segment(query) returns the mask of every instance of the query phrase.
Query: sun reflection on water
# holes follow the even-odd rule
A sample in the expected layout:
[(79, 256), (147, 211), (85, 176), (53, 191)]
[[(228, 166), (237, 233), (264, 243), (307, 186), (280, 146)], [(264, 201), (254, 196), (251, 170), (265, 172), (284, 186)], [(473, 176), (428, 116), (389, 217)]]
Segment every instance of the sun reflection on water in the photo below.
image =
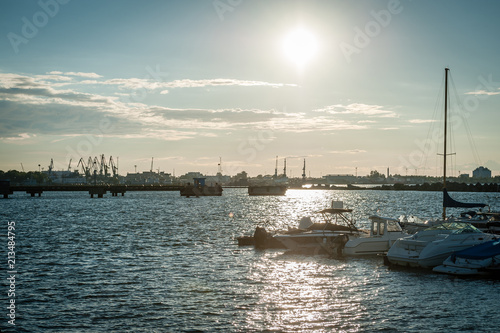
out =
[(247, 315), (247, 324), (254, 329), (279, 329), (287, 331), (330, 331), (334, 330), (351, 331), (359, 331), (359, 324), (352, 324), (357, 321), (346, 320), (346, 318), (354, 319), (360, 316), (363, 311), (360, 299), (354, 299), (350, 297), (349, 288), (357, 288), (349, 276), (344, 275), (346, 262), (320, 257), (291, 256), (275, 253), (264, 257), (261, 261), (253, 264), (249, 271), (248, 279), (252, 281), (255, 287), (253, 291), (257, 296), (257, 303)]

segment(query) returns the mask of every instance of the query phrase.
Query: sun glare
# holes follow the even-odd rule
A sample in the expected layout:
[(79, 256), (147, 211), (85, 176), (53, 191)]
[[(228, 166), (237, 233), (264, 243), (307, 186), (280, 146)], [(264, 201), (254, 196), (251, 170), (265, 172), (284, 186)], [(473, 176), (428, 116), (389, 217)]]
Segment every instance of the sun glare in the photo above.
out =
[(288, 59), (292, 61), (295, 65), (301, 68), (313, 58), (317, 54), (318, 45), (316, 37), (309, 31), (303, 28), (297, 28), (289, 33), (283, 40), (283, 51)]

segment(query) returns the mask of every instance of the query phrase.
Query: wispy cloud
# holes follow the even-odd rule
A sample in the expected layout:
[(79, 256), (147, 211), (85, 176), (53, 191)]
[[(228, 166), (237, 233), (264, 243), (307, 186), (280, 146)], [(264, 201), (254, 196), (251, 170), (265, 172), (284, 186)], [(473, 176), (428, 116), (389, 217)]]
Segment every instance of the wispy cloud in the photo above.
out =
[(345, 115), (349, 114), (358, 115), (362, 115), (370, 117), (374, 117), (393, 118), (398, 117), (397, 113), (389, 110), (385, 110), (383, 106), (377, 105), (372, 105), (360, 103), (351, 103), (353, 104), (345, 105), (339, 104), (327, 106), (326, 107), (314, 110), (316, 112), (323, 112), (340, 115), (344, 114)]
[[(336, 119), (336, 112), (318, 112), (313, 114), (304, 112), (290, 112), (286, 110), (266, 109), (224, 108), (220, 109), (198, 108), (175, 108), (120, 100), (120, 92), (112, 91), (107, 95), (84, 92), (84, 86), (61, 87), (61, 82), (65, 83), (65, 75), (72, 75), (80, 77), (101, 77), (94, 73), (81, 73), (53, 71), (41, 76), (33, 76), (14, 74), (0, 74), (0, 105), (3, 111), (3, 122), (0, 126), (0, 137), (9, 138), (19, 137), (21, 132), (29, 136), (34, 134), (73, 135), (83, 134), (98, 126), (99, 120), (105, 117), (111, 119), (115, 125), (114, 131), (104, 134), (109, 137), (134, 138), (155, 138), (161, 140), (181, 140), (199, 137), (217, 137), (229, 132), (269, 130), (275, 132), (286, 132), (299, 133), (323, 131), (356, 130), (366, 129), (368, 125), (346, 119)], [(161, 90), (160, 87), (178, 88), (216, 86), (257, 86), (282, 87), (287, 85), (266, 82), (222, 79), (208, 80), (185, 80), (151, 83), (151, 88)], [(376, 106), (354, 104), (343, 108), (347, 112), (382, 116), (387, 116), (387, 112)], [(135, 89), (145, 82), (138, 79), (131, 80), (112, 79), (103, 81), (91, 80), (120, 88)]]
[(331, 151), (327, 152), (330, 154), (354, 154), (365, 153), (366, 151), (367, 150), (357, 149), (353, 149), (349, 150), (341, 150)]
[[(467, 92), (464, 94), (469, 95), (488, 95), (486, 96), (499, 95), (500, 93), (500, 91), (494, 91), (479, 90), (477, 91)], [(500, 90), (500, 88), (498, 89)]]
[(21, 143), (27, 140), (32, 139), (36, 137), (37, 136), (32, 134), (26, 133), (20, 133), (16, 135), (11, 137), (4, 137), (3, 140), (4, 140), (11, 143)]
[(117, 79), (103, 80), (85, 80), (80, 82), (80, 84), (97, 85), (114, 85), (121, 89), (137, 89), (160, 90), (161, 95), (168, 93), (168, 89), (185, 88), (194, 88), (211, 87), (230, 86), (253, 87), (259, 86), (276, 88), (287, 87), (296, 87), (297, 85), (293, 84), (279, 83), (275, 83), (260, 81), (254, 81), (231, 79), (224, 79), (220, 78), (214, 79), (208, 79), (198, 80), (186, 79), (170, 81), (165, 82), (151, 79), (129, 78), (115, 78)]
[(408, 121), (411, 123), (416, 124), (420, 124), (436, 122), (436, 120), (428, 119), (412, 119)]
[(47, 74), (60, 76), (73, 76), (89, 78), (101, 78), (102, 76), (98, 74), (94, 73), (76, 72), (67, 72), (55, 71), (52, 71), (47, 73)]

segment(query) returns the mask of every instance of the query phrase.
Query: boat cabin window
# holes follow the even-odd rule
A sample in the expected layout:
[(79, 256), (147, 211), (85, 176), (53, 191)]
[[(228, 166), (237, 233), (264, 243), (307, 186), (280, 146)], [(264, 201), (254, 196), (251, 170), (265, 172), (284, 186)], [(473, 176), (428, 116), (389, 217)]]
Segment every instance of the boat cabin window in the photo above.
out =
[(372, 225), (372, 235), (383, 235), (384, 233), (385, 228), (384, 226), (384, 222), (374, 222)]

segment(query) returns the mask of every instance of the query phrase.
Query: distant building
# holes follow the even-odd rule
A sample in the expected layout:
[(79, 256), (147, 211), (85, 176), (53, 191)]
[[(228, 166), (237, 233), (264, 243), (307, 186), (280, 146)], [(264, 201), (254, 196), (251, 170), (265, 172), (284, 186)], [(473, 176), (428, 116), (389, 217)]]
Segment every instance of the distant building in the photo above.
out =
[[(44, 174), (47, 174), (53, 183), (62, 184), (83, 184), (87, 183), (87, 180), (83, 176), (78, 173), (78, 171), (72, 172), (68, 170), (69, 171), (59, 171), (54, 170), (50, 171), (43, 171)], [(31, 185), (33, 182), (33, 180), (31, 180)]]
[(216, 174), (218, 175), (212, 176), (202, 176), (206, 178), (206, 184), (212, 186), (216, 184), (222, 185), (220, 184), (226, 184), (230, 182), (231, 178), (230, 176), (224, 175), (223, 176), (220, 172)]
[(239, 173), (232, 177), (231, 178), (231, 184), (234, 185), (247, 186), (249, 181), (247, 172), (243, 171)]
[(491, 172), (488, 168), (481, 166), (480, 166), (473, 171), (473, 178), (491, 178)]
[(160, 184), (172, 184), (172, 178), (170, 173), (160, 172), (154, 172), (146, 171), (142, 173), (127, 173), (126, 177), (124, 177), (124, 182), (131, 185)]

